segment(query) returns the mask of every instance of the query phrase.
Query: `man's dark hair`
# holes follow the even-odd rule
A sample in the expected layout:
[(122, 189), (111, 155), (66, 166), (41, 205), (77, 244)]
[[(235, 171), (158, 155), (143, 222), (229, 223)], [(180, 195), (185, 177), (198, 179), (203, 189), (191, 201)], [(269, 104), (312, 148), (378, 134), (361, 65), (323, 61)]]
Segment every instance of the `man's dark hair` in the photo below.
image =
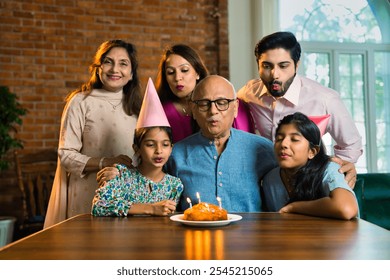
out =
[(301, 48), (299, 43), (293, 33), (289, 32), (277, 32), (263, 37), (256, 45), (254, 54), (255, 53), (257, 64), (259, 60), (261, 55), (266, 51), (278, 48), (282, 48), (290, 52), (290, 55), (294, 62), (295, 67), (300, 59), (301, 52)]

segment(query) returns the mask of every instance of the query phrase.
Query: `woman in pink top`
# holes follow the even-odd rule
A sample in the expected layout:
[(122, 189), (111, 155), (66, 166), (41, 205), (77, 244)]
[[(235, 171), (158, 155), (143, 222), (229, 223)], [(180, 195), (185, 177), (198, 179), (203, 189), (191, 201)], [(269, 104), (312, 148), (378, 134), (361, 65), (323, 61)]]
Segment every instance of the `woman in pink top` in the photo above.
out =
[[(192, 116), (188, 101), (193, 90), (198, 82), (208, 75), (208, 71), (202, 60), (197, 52), (189, 46), (182, 44), (176, 44), (167, 48), (163, 54), (159, 64), (156, 84), (156, 88), (159, 95), (169, 122), (172, 128), (173, 142), (175, 143), (198, 131), (198, 126)], [(233, 127), (242, 130), (254, 133), (254, 127), (252, 118), (248, 109), (247, 104), (240, 100), (239, 112), (237, 118), (234, 120)]]

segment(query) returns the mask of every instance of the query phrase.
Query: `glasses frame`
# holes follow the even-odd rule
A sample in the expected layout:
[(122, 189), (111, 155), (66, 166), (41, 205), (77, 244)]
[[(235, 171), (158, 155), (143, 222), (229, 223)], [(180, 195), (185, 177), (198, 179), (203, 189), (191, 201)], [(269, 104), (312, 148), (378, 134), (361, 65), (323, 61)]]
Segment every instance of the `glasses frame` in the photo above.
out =
[[(230, 103), (237, 100), (237, 98), (232, 99), (224, 98), (217, 98), (219, 99), (211, 100), (207, 99), (191, 100), (192, 103), (196, 104), (197, 107), (199, 111), (204, 112), (206, 112), (210, 110), (212, 102), (213, 103), (219, 111), (225, 111), (229, 109), (229, 107)], [(221, 110), (217, 102), (222, 100), (227, 101), (226, 108)], [(205, 101), (209, 102), (207, 104), (207, 109), (201, 109), (199, 106), (199, 102), (201, 102), (201, 101), (205, 102)]]

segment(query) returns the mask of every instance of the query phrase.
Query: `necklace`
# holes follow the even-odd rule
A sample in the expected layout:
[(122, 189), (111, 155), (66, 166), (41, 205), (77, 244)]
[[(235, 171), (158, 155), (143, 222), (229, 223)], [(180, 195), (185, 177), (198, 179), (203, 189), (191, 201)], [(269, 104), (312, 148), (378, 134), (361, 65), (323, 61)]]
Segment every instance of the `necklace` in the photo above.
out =
[(189, 113), (188, 115), (187, 111), (184, 106), (180, 106), (182, 107), (182, 113), (183, 111), (184, 115), (189, 116)]
[(182, 112), (185, 116), (190, 116), (188, 112), (187, 111), (186, 106), (181, 104), (182, 103), (177, 102), (177, 103), (176, 107), (179, 112), (180, 108)]
[(122, 103), (122, 99), (118, 104), (112, 104), (114, 103), (110, 102), (110, 100), (106, 99), (107, 102), (111, 105), (114, 110), (116, 110), (116, 108)]

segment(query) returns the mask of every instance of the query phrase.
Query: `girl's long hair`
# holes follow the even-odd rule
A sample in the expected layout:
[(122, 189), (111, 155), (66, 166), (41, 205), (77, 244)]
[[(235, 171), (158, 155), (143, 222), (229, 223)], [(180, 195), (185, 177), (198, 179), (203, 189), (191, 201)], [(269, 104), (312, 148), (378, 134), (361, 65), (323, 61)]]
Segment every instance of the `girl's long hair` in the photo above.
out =
[(276, 134), (283, 125), (294, 124), (296, 128), (308, 141), (311, 149), (314, 148), (319, 148), (318, 152), (313, 158), (308, 160), (305, 166), (301, 167), (296, 173), (293, 179), (294, 190), (288, 203), (295, 201), (302, 201), (313, 200), (327, 196), (329, 192), (322, 187), (322, 183), (325, 171), (328, 165), (330, 159), (321, 140), (321, 136), (320, 131), (316, 124), (305, 115), (299, 112), (297, 112), (283, 118), (280, 122), (276, 131)]

